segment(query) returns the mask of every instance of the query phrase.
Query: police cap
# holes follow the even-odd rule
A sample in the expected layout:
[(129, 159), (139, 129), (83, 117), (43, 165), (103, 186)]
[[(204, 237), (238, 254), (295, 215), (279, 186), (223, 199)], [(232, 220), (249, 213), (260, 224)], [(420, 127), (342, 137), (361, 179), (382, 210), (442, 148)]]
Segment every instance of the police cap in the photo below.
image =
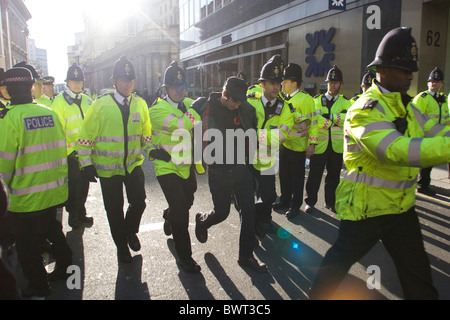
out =
[(343, 75), (341, 70), (335, 65), (328, 71), (327, 77), (325, 81), (328, 82), (336, 81), (337, 82), (343, 82)]
[(13, 67), (5, 72), (5, 78), (4, 82), (7, 87), (12, 86), (29, 85), (34, 84), (35, 80), (30, 70), (26, 68), (20, 67)]
[(444, 75), (442, 71), (437, 67), (435, 67), (435, 69), (431, 72), (427, 81), (427, 82), (432, 81), (444, 81)]
[(279, 54), (274, 56), (270, 59), (268, 61), (262, 68), (260, 75), (259, 81), (270, 81), (277, 82), (281, 83), (283, 79), (283, 75), (282, 75), (284, 68), (284, 64), (280, 55)]
[(187, 87), (187, 81), (186, 76), (184, 70), (180, 67), (176, 61), (173, 61), (166, 70), (164, 76), (163, 86), (170, 87), (174, 87), (178, 88)]
[(55, 78), (51, 76), (47, 76), (43, 78), (43, 85), (53, 85), (55, 81)]
[(13, 68), (18, 67), (24, 68), (28, 69), (31, 73), (34, 80), (38, 80), (40, 79), (40, 75), (38, 74), (36, 70), (33, 66), (28, 64), (24, 61), (22, 61), (13, 66)]
[(373, 81), (376, 77), (375, 73), (371, 70), (368, 70), (363, 77), (362, 81), (361, 86), (368, 86), (368, 87), (372, 86), (372, 83)]
[(119, 60), (116, 61), (113, 68), (112, 78), (110, 79), (121, 79), (131, 81), (136, 79), (136, 76), (135, 71), (133, 65), (129, 59), (125, 56), (127, 55), (122, 55)]
[(379, 44), (374, 61), (368, 65), (369, 69), (375, 70), (377, 66), (388, 67), (393, 67), (405, 70), (411, 72), (418, 72), (418, 50), (416, 40), (411, 36), (412, 29), (409, 27), (402, 27), (391, 30), (387, 33)]
[(80, 82), (78, 81), (85, 82), (83, 70), (78, 65), (74, 63), (73, 65), (69, 67), (65, 81), (75, 81)]
[(283, 80), (290, 80), (295, 81), (299, 83), (302, 82), (302, 69), (299, 65), (294, 63), (290, 63), (284, 70), (284, 73)]

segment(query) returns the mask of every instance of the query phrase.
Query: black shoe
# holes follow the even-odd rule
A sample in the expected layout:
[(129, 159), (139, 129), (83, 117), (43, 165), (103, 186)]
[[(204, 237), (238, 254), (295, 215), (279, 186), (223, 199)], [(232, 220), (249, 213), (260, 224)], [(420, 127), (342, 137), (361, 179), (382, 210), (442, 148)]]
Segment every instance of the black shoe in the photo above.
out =
[(428, 187), (418, 187), (417, 192), (423, 194), (430, 196), (436, 196), (436, 192), (435, 192)]
[(80, 226), (80, 222), (79, 220), (74, 218), (70, 218), (70, 217), (69, 215), (68, 224), (72, 229), (78, 229)]
[(308, 213), (313, 213), (315, 211), (315, 207), (314, 206), (306, 205), (305, 208), (305, 212)]
[(239, 256), (238, 262), (241, 267), (247, 267), (251, 269), (256, 272), (263, 273), (268, 271), (268, 269), (266, 265), (264, 264), (259, 264), (259, 262), (253, 257), (248, 258), (240, 257)]
[(168, 219), (169, 211), (169, 209), (165, 209), (163, 212), (163, 216), (164, 220), (163, 230), (166, 236), (168, 236), (172, 235), (171, 223), (170, 222)]
[(196, 221), (195, 232), (197, 240), (201, 243), (206, 243), (208, 238), (208, 229), (203, 226), (202, 227), (202, 222), (201, 218), (203, 214), (204, 213), (198, 212), (195, 219)]
[(94, 222), (94, 218), (92, 216), (86, 215), (84, 216), (79, 217), (79, 219), (78, 219), (80, 223), (84, 223), (90, 225), (92, 225)]
[(333, 212), (334, 213), (336, 213), (334, 206), (326, 205), (325, 204), (325, 208)]
[(67, 268), (61, 267), (55, 267), (55, 269), (49, 274), (47, 276), (48, 281), (52, 282), (57, 281), (64, 280), (65, 282), (69, 276), (70, 275), (66, 272), (67, 270)]
[(201, 271), (201, 267), (191, 258), (184, 259), (180, 259), (176, 262), (187, 272), (192, 273), (198, 273)]
[(283, 209), (288, 208), (289, 207), (289, 203), (285, 202), (282, 202), (278, 200), (278, 201), (273, 204), (272, 206), (274, 210)]
[(300, 210), (299, 209), (295, 209), (291, 208), (285, 213), (285, 215), (287, 219), (291, 219), (295, 217), (300, 214)]
[(25, 298), (37, 297), (42, 298), (48, 297), (51, 293), (51, 291), (49, 287), (44, 288), (40, 289), (36, 289), (29, 286), (25, 287), (27, 288), (21, 290), (21, 296)]
[(128, 244), (129, 248), (135, 252), (139, 251), (141, 249), (141, 245), (139, 240), (136, 234), (133, 233), (133, 234), (128, 235), (127, 240), (128, 240)]
[(128, 249), (128, 247), (124, 247), (126, 248), (118, 248), (117, 251), (117, 256), (119, 261), (125, 263), (131, 263), (132, 261), (132, 257)]

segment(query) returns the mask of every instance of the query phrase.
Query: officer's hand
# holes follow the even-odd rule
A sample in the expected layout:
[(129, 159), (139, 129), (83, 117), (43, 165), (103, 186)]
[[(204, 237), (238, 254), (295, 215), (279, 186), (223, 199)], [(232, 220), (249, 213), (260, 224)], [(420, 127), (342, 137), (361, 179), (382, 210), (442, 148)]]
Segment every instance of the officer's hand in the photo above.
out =
[(97, 181), (98, 175), (96, 170), (94, 166), (92, 165), (85, 167), (82, 169), (82, 173), (85, 178), (90, 182), (92, 182), (96, 183)]
[(301, 122), (299, 125), (299, 127), (297, 131), (297, 133), (300, 133), (300, 137), (302, 138), (307, 136), (308, 134), (308, 126), (306, 120), (305, 122)]
[(149, 152), (149, 156), (154, 159), (157, 160), (161, 160), (167, 162), (168, 162), (172, 159), (171, 158), (170, 154), (166, 151), (162, 149), (154, 149)]
[(331, 114), (322, 114), (322, 118), (323, 117), (326, 119), (330, 119), (331, 118)]

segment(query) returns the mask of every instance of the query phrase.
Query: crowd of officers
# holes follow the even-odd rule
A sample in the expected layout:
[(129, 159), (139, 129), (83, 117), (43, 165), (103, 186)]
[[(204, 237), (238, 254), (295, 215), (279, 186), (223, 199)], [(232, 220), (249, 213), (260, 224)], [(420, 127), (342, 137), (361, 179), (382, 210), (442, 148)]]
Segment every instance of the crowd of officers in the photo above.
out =
[[(149, 107), (143, 98), (132, 94), (136, 77), (133, 65), (124, 55), (114, 64), (111, 80), (115, 90), (94, 100), (83, 93), (84, 76), (81, 68), (75, 64), (68, 69), (65, 91), (53, 98), (51, 77), (41, 79), (32, 66), (22, 62), (1, 74), (0, 151), (0, 171), (3, 183), (1, 232), (3, 252), (15, 243), (19, 261), (29, 285), (20, 292), (22, 297), (50, 295), (49, 282), (67, 278), (66, 268), (72, 264), (72, 253), (56, 215), (58, 208), (64, 207), (68, 213), (68, 223), (73, 229), (93, 221), (84, 208), (90, 183), (100, 181), (104, 205), (119, 262), (132, 263), (131, 251), (140, 251), (141, 245), (138, 236), (140, 221), (146, 207), (145, 177), (141, 166), (145, 160), (143, 151), (153, 163), (156, 175), (168, 205), (163, 214), (165, 235), (173, 237), (179, 265), (188, 272), (198, 273), (202, 268), (193, 260), (189, 230), (189, 214), (197, 188), (196, 173), (202, 174), (208, 169), (208, 181), (214, 207), (195, 216), (195, 235), (200, 243), (208, 241), (208, 229), (226, 220), (233, 202), (241, 217), (238, 264), (257, 272), (266, 272), (268, 268), (254, 257), (253, 250), (265, 233), (273, 231), (271, 209), (285, 209), (286, 218), (291, 219), (300, 213), (305, 185), (305, 212), (314, 212), (318, 199), (318, 192), (325, 169), (325, 206), (341, 220), (338, 238), (326, 255), (311, 288), (310, 297), (314, 299), (332, 298), (335, 290), (350, 269), (380, 238), (395, 262), (405, 297), (409, 299), (437, 298), (414, 204), (418, 175), (420, 192), (430, 194), (430, 172), (432, 167), (450, 162), (450, 121), (447, 97), (441, 92), (444, 81), (442, 72), (438, 67), (432, 71), (428, 80), (429, 90), (421, 93), (413, 99), (407, 95), (418, 61), (417, 47), (410, 28), (397, 28), (388, 33), (380, 43), (376, 56), (362, 82), (362, 94), (349, 100), (339, 93), (343, 82), (343, 72), (336, 66), (331, 67), (326, 78), (328, 91), (313, 98), (301, 90), (302, 68), (293, 62), (285, 67), (280, 55), (273, 56), (262, 68), (258, 85), (250, 87), (239, 77), (228, 77), (222, 91), (194, 100), (186, 97), (187, 82), (184, 70), (175, 62), (170, 63), (164, 75), (165, 98), (159, 98)], [(197, 125), (209, 138), (202, 142), (204, 151), (216, 146), (214, 162), (194, 155), (194, 132)], [(47, 275), (41, 255), (49, 244), (56, 263), (54, 271)], [(228, 130), (246, 132), (245, 146), (226, 134)], [(281, 193), (277, 201), (276, 174), (279, 167)], [(305, 184), (305, 158), (309, 158), (310, 170)], [(8, 269), (6, 264), (1, 265), (2, 278), (7, 279)], [(129, 207), (124, 213), (124, 185)], [(340, 175), (345, 160), (346, 175), (341, 182)], [(15, 294), (0, 290), (5, 298)], [(222, 136), (215, 136), (210, 129), (217, 129)], [(218, 138), (226, 139), (220, 144), (214, 144)], [(279, 150), (279, 164), (276, 159)]]

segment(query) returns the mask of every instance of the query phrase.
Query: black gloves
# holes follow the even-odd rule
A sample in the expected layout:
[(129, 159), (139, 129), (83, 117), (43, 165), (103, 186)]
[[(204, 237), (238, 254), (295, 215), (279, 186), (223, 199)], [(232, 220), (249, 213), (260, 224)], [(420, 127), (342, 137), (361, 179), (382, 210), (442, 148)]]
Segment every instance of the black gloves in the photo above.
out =
[(82, 169), (82, 173), (85, 178), (90, 182), (97, 182), (98, 175), (94, 165), (90, 165), (90, 166), (85, 167)]
[(149, 156), (154, 159), (157, 160), (161, 160), (167, 162), (168, 162), (172, 159), (171, 158), (170, 154), (166, 151), (162, 149), (154, 149), (149, 152)]

